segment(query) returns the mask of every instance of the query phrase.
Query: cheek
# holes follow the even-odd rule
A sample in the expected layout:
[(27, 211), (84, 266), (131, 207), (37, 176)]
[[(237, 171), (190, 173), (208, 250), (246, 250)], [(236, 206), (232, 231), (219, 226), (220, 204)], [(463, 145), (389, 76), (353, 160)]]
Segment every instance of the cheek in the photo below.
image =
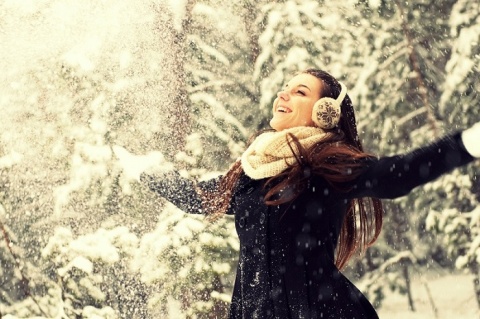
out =
[(309, 124), (313, 123), (312, 118), (313, 104), (308, 104), (310, 105), (304, 105), (303, 109), (302, 107), (301, 117), (304, 122), (308, 124)]
[(274, 112), (279, 100), (278, 96), (274, 101), (272, 107), (272, 111)]

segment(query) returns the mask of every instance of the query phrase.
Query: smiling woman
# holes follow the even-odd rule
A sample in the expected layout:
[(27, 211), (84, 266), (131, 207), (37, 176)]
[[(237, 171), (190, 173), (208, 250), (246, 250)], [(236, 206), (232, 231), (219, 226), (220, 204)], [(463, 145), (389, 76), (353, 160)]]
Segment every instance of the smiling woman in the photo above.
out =
[(236, 228), (240, 242), (240, 254), (229, 318), (294, 318), (367, 319), (378, 318), (375, 310), (366, 298), (340, 271), (354, 253), (373, 244), (381, 231), (383, 210), (380, 199), (402, 197), (416, 187), (431, 181), (455, 168), (471, 162), (480, 155), (480, 145), (474, 142), (480, 137), (480, 125), (445, 137), (432, 144), (404, 155), (377, 158), (363, 151), (357, 131), (354, 110), (346, 88), (331, 75), (321, 70), (309, 69), (292, 78), (278, 95), (273, 105), (272, 130), (259, 134), (241, 156), (222, 177), (198, 183), (183, 178), (175, 171), (160, 173), (141, 173), (141, 182), (188, 213), (204, 214), (213, 220), (224, 214), (234, 214)]

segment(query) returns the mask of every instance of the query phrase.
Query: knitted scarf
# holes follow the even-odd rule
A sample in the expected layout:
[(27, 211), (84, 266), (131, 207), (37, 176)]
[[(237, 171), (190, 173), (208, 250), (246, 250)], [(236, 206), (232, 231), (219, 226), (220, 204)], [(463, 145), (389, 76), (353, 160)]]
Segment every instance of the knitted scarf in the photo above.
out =
[[(308, 127), (302, 126), (286, 129), (281, 131), (269, 132), (264, 133), (258, 136), (242, 155), (241, 160), (242, 167), (246, 175), (256, 180), (274, 176), (284, 171), (287, 167), (295, 162), (295, 158), (288, 144), (288, 133), (292, 134), (299, 139), (300, 144), (307, 149), (333, 133), (328, 133), (321, 129), (316, 127)], [(294, 144), (291, 145), (295, 151)]]

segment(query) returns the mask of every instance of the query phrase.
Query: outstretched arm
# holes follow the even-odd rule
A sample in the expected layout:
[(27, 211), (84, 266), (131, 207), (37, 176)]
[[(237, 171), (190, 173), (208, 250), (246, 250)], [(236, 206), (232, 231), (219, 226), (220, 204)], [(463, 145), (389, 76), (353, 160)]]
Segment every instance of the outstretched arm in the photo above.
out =
[[(397, 198), (407, 194), (416, 187), (432, 181), (442, 175), (456, 168), (472, 162), (476, 157), (480, 157), (480, 125), (478, 124), (473, 127), (461, 133), (447, 136), (436, 142), (427, 146), (415, 150), (407, 154), (398, 156), (385, 157), (368, 161), (366, 167), (360, 176), (356, 180), (350, 193), (351, 197)], [(479, 142), (472, 142), (475, 140)]]
[(188, 179), (183, 177), (176, 171), (171, 163), (165, 161), (163, 155), (159, 152), (154, 152), (144, 155), (136, 155), (131, 153), (121, 146), (113, 146), (112, 149), (118, 159), (118, 164), (123, 173), (123, 177), (128, 181), (134, 181), (143, 183), (156, 193), (171, 202), (182, 210), (189, 213), (200, 214), (204, 212), (202, 205), (202, 199), (199, 191), (205, 191), (214, 190), (218, 185), (220, 178), (213, 179), (203, 182), (195, 183)]
[(161, 174), (154, 174), (142, 173), (139, 180), (153, 191), (162, 197), (166, 199), (182, 210), (188, 213), (199, 214), (204, 213), (203, 202), (198, 190), (208, 191), (209, 190), (213, 190), (218, 186), (219, 178), (214, 179), (203, 182), (195, 183), (189, 179), (182, 177), (176, 170)]

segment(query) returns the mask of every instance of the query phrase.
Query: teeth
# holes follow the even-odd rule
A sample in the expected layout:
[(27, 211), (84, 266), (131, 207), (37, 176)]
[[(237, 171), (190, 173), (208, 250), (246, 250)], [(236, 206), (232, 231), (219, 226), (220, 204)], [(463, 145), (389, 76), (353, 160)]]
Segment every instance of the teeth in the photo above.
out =
[(278, 112), (289, 113), (291, 112), (291, 110), (283, 106), (279, 106), (277, 109)]

